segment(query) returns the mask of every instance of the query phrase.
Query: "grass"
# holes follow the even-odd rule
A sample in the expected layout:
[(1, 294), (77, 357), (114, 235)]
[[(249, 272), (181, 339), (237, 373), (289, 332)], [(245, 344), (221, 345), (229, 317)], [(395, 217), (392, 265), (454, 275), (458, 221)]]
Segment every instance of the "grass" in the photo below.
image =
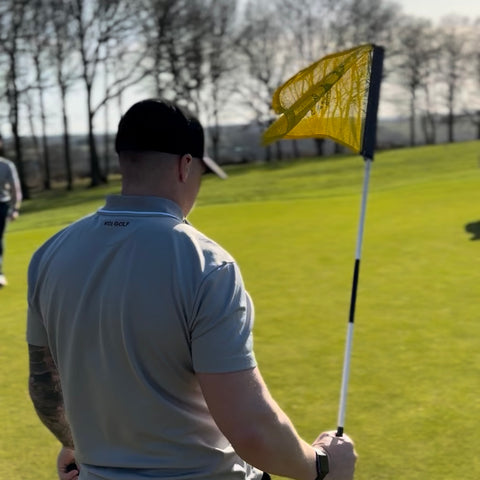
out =
[[(480, 232), (480, 141), (378, 153), (372, 168), (360, 278), (345, 431), (354, 437), (360, 457), (355, 480), (380, 480), (405, 477), (410, 480), (447, 479), (453, 474), (463, 480), (477, 480), (480, 476), (477, 447), (480, 442), (480, 402), (477, 390), (480, 376), (479, 267)], [(335, 429), (363, 171), (362, 162), (357, 156), (250, 167), (229, 167), (229, 181), (207, 178), (190, 221), (225, 247), (237, 258), (256, 307), (255, 342), (257, 359), (273, 395), (290, 416), (304, 438), (310, 441), (323, 429)], [(21, 479), (45, 480), (55, 478), (54, 464), (58, 443), (38, 421), (27, 397), (26, 345), (24, 341), (26, 270), (30, 256), (42, 241), (66, 224), (102, 205), (104, 194), (118, 190), (118, 180), (101, 189), (48, 193), (26, 203), (20, 219), (9, 226), (5, 269), (11, 285), (0, 292), (0, 322), (2, 331), (0, 405), (0, 480)]]

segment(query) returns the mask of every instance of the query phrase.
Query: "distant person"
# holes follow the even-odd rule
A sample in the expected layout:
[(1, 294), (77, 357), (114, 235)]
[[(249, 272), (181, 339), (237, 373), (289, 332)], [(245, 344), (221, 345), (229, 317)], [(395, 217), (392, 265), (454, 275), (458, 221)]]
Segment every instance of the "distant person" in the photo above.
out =
[(225, 178), (223, 170), (204, 154), (204, 132), (199, 120), (176, 105), (162, 100), (151, 99), (134, 104), (120, 120), (115, 143), (122, 175), (122, 194), (107, 196), (106, 204), (95, 213), (63, 229), (38, 249), (30, 263), (28, 277), (28, 336), (30, 364), (29, 393), (40, 418), (62, 444), (57, 463), (60, 480), (138, 480), (142, 479), (201, 480), (257, 480), (270, 478), (267, 472), (300, 480), (352, 480), (356, 455), (349, 436), (337, 438), (332, 431), (320, 434), (313, 446), (300, 438), (291, 422), (270, 395), (254, 359), (252, 333), (254, 309), (235, 261), (224, 249), (190, 225), (185, 218), (194, 206), (204, 172), (212, 171)]
[(7, 224), (7, 222), (17, 219), (22, 199), (22, 193), (17, 171), (14, 163), (4, 157), (3, 137), (0, 134), (0, 288), (7, 285), (7, 279), (3, 272), (3, 259), (5, 247), (4, 236)]

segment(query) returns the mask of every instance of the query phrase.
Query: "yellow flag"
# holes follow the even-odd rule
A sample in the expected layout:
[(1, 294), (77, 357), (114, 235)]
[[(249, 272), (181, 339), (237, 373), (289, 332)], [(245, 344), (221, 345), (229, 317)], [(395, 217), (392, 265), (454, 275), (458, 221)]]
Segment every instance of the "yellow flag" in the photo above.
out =
[(329, 138), (348, 147), (358, 154), (362, 148), (366, 114), (374, 45), (367, 44), (325, 57), (299, 72), (275, 91), (271, 105), (277, 114), (282, 114), (263, 134), (263, 144), (266, 145), (280, 139), (323, 137)]

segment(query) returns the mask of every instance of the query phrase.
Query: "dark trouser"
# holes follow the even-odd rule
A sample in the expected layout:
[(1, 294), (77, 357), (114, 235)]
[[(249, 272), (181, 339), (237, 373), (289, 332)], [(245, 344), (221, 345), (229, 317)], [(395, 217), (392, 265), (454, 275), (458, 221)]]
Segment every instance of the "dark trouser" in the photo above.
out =
[(4, 247), (4, 242), (3, 237), (6, 226), (7, 220), (7, 216), (9, 209), (9, 203), (0, 202), (0, 274), (2, 274), (3, 255)]

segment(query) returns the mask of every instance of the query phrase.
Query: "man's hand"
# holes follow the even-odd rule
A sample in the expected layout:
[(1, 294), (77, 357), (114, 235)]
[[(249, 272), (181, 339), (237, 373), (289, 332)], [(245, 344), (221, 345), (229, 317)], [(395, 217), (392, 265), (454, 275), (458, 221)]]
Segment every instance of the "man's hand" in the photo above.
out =
[(13, 221), (17, 219), (19, 215), (19, 211), (17, 210), (12, 210), (8, 218), (9, 218), (10, 221)]
[(346, 435), (339, 437), (335, 436), (335, 431), (328, 431), (320, 434), (313, 444), (313, 446), (323, 449), (327, 454), (329, 462), (329, 472), (324, 480), (352, 480), (354, 475), (355, 464), (357, 457), (354, 447), (353, 441)]
[[(76, 463), (74, 450), (66, 447), (62, 447), (58, 456), (57, 461), (57, 469), (58, 475), (60, 480), (74, 480), (78, 479), (79, 475), (79, 470), (77, 466), (76, 468)], [(75, 464), (75, 468), (72, 468), (72, 464)]]

